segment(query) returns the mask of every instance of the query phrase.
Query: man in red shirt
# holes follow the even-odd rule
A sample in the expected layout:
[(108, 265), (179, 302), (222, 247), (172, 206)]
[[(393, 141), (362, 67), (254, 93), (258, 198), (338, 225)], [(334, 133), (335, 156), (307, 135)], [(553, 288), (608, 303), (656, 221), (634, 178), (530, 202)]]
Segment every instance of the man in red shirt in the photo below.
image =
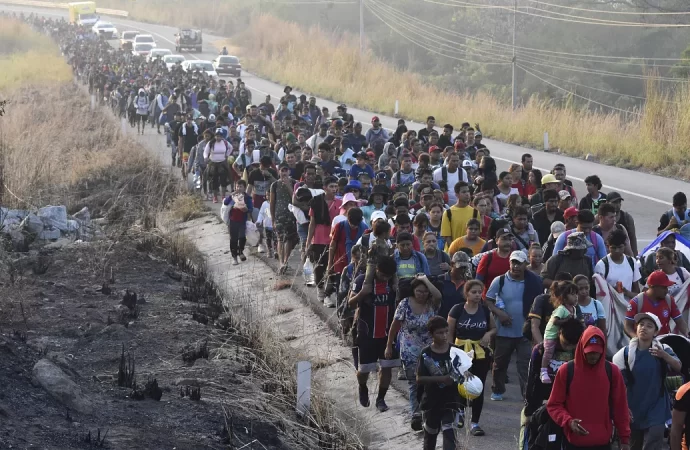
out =
[(486, 296), (486, 293), (494, 278), (504, 274), (510, 270), (510, 264), (509, 257), (511, 253), (513, 244), (513, 235), (509, 228), (501, 228), (496, 233), (495, 240), (497, 244), (497, 248), (486, 253), (482, 256), (478, 265), (476, 274), (476, 278), (484, 283), (484, 290), (483, 295)]
[(676, 326), (675, 332), (684, 336), (688, 336), (688, 331), (687, 324), (683, 318), (672, 296), (668, 295), (668, 287), (674, 285), (663, 271), (657, 270), (648, 277), (646, 290), (630, 300), (627, 309), (624, 327), (626, 333), (631, 339), (636, 337), (634, 315), (644, 312), (654, 313), (659, 319), (661, 323), (661, 327), (658, 334), (662, 335), (670, 333), (670, 320), (673, 319)]
[(331, 240), (328, 252), (328, 262), (327, 271), (329, 275), (328, 285), (324, 296), (328, 297), (335, 292), (340, 283), (340, 276), (343, 270), (350, 262), (352, 248), (358, 241), (368, 228), (363, 219), (363, 214), (361, 209), (357, 207), (353, 207), (347, 211), (347, 220), (339, 222), (333, 226), (331, 233)]

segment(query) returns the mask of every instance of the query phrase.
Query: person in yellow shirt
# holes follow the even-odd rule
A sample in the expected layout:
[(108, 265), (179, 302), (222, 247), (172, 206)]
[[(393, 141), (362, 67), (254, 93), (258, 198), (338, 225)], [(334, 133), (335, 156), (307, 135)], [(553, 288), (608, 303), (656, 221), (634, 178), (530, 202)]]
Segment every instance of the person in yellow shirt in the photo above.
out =
[(466, 225), (466, 234), (458, 238), (452, 242), (448, 250), (448, 254), (452, 257), (454, 253), (463, 248), (468, 248), (472, 250), (473, 255), (480, 253), (486, 241), (479, 236), (480, 234), (481, 224), (478, 219), (473, 218), (468, 221)]
[(445, 241), (445, 251), (448, 252), (451, 243), (466, 234), (466, 229), (468, 221), (473, 218), (478, 218), (479, 214), (477, 210), (470, 206), (471, 197), (469, 185), (462, 180), (455, 184), (454, 189), (457, 199), (456, 203), (443, 213), (441, 227), (441, 235)]

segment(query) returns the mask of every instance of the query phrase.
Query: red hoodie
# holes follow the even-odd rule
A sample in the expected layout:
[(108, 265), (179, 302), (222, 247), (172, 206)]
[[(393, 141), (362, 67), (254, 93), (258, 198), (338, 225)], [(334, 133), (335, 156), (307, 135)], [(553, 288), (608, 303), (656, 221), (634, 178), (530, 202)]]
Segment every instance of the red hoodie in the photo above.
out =
[[(597, 327), (589, 326), (584, 332), (577, 346), (574, 359), (575, 369), (568, 394), (566, 397), (567, 364), (562, 365), (557, 372), (550, 397), (547, 404), (547, 410), (553, 421), (563, 428), (567, 440), (575, 446), (588, 447), (608, 444), (614, 431), (609, 410), (609, 395), (614, 409), (613, 420), (622, 444), (628, 444), (630, 436), (630, 420), (625, 383), (619, 368), (612, 364), (612, 378), (610, 384), (605, 367), (605, 354), (601, 357), (596, 365), (590, 365), (586, 360), (583, 347), (594, 336), (598, 336), (606, 346), (604, 333)], [(581, 419), (581, 426), (590, 433), (585, 436), (573, 432), (569, 424), (572, 419)]]

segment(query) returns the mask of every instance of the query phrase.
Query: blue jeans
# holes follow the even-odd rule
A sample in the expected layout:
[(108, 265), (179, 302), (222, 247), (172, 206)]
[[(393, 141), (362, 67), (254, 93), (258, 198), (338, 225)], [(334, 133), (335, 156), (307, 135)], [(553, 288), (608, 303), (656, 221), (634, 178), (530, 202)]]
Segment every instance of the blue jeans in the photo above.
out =
[(417, 366), (416, 362), (407, 361), (403, 361), (403, 363), (406, 375), (408, 381), (409, 399), (410, 416), (417, 414), (421, 414), (421, 411), (419, 411), (419, 404), (417, 400), (417, 396), (418, 386), (416, 380), (416, 372)]
[(306, 244), (308, 233), (309, 226), (309, 222), (305, 223), (307, 224), (298, 224), (297, 227), (297, 232), (300, 239), (300, 240), (302, 251), (306, 251)]

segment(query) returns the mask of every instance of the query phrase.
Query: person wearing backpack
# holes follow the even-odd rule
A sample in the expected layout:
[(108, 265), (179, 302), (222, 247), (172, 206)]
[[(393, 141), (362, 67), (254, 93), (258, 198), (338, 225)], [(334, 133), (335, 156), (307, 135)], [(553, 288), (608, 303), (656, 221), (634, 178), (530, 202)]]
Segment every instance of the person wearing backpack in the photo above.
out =
[(633, 252), (627, 230), (623, 225), (616, 223), (616, 208), (613, 204), (607, 203), (603, 203), (599, 208), (597, 214), (598, 224), (593, 227), (593, 231), (598, 234), (601, 235), (605, 242), (607, 242), (609, 234), (616, 230), (622, 231), (626, 237), (624, 253), (629, 256), (636, 256)]
[[(684, 269), (689, 272), (690, 277), (690, 260), (686, 257), (682, 251), (676, 249), (676, 233), (669, 231), (665, 231), (659, 236), (661, 239), (657, 253), (661, 249), (667, 249), (676, 255), (673, 261), (673, 264), (676, 269)], [(641, 256), (642, 271), (643, 278), (642, 283), (645, 283), (647, 278), (651, 273), (660, 268), (657, 262), (657, 258), (655, 254), (650, 254), (646, 256)], [(683, 278), (681, 284), (685, 281), (685, 277), (680, 277)], [(668, 274), (667, 270), (663, 269)]]
[(567, 241), (567, 245), (561, 250), (548, 259), (541, 273), (544, 288), (549, 289), (558, 272), (565, 272), (570, 273), (573, 277), (577, 275), (584, 275), (590, 278), (593, 274), (591, 263), (589, 258), (586, 254), (588, 242), (582, 232), (574, 232), (569, 235)]
[(631, 299), (627, 309), (624, 327), (626, 333), (631, 339), (637, 336), (634, 326), (635, 322), (634, 320), (636, 315), (644, 312), (650, 312), (656, 315), (660, 321), (660, 325), (659, 334), (667, 334), (671, 332), (670, 327), (670, 320), (673, 319), (676, 325), (675, 333), (684, 336), (688, 336), (688, 330), (687, 325), (680, 312), (673, 297), (668, 294), (668, 287), (674, 285), (663, 271), (657, 270), (650, 275), (647, 280), (647, 289), (643, 292)]
[[(607, 242), (609, 249), (609, 253), (596, 264), (594, 272), (602, 276), (611, 286), (615, 287), (618, 292), (624, 294), (627, 299), (631, 298), (639, 294), (640, 290), (639, 281), (641, 277), (640, 270), (641, 267), (639, 261), (630, 256), (625, 254), (626, 244), (628, 238), (626, 233), (622, 230), (614, 229), (607, 235)], [(599, 210), (602, 211), (604, 204)]]
[(604, 333), (598, 328), (590, 326), (584, 332), (578, 343), (573, 361), (563, 365), (558, 369), (547, 405), (547, 411), (555, 423), (563, 429), (564, 435), (563, 449), (568, 450), (588, 449), (593, 450), (611, 450), (610, 443), (614, 426), (620, 439), (620, 450), (630, 450), (630, 419), (625, 384), (620, 369), (605, 359), (606, 339)]
[(593, 231), (594, 220), (594, 214), (589, 210), (580, 210), (577, 214), (577, 229), (569, 230), (559, 236), (554, 246), (554, 255), (565, 248), (569, 236), (575, 232), (582, 232), (588, 242), (586, 251), (586, 255), (591, 259), (592, 270), (599, 260), (606, 256), (607, 252), (604, 240), (601, 236)]
[(654, 313), (639, 313), (634, 316), (636, 335), (627, 346), (619, 350), (614, 356), (612, 361), (622, 372), (627, 390), (628, 405), (632, 414), (631, 433), (631, 450), (662, 449), (664, 442), (665, 424), (671, 417), (671, 404), (665, 381), (667, 372), (681, 372), (681, 362), (670, 347), (661, 343), (656, 337), (661, 328), (661, 322)]

